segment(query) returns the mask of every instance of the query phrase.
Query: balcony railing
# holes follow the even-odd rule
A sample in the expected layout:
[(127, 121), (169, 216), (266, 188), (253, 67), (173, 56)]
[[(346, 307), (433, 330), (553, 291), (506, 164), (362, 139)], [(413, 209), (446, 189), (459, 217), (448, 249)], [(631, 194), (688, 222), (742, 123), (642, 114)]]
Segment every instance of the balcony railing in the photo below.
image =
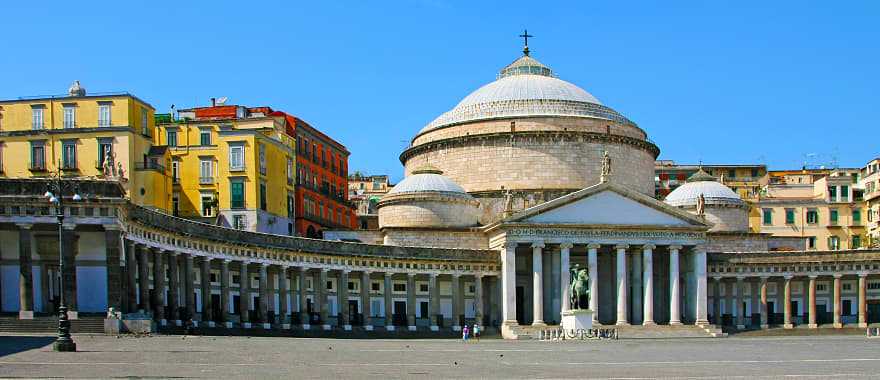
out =
[(30, 163), (28, 169), (31, 171), (45, 171), (46, 169), (45, 163)]
[(200, 177), (199, 179), (199, 183), (204, 185), (213, 184), (215, 180), (214, 177)]

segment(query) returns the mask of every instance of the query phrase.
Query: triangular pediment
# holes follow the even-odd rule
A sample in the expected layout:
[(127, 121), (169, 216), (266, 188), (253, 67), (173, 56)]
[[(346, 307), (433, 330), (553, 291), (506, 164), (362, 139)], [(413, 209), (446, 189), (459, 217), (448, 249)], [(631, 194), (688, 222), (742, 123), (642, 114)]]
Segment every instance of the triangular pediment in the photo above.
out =
[(652, 198), (615, 184), (603, 183), (564, 196), (522, 211), (502, 220), (502, 223), (508, 223), (576, 225), (645, 226), (692, 228), (709, 227), (701, 218)]

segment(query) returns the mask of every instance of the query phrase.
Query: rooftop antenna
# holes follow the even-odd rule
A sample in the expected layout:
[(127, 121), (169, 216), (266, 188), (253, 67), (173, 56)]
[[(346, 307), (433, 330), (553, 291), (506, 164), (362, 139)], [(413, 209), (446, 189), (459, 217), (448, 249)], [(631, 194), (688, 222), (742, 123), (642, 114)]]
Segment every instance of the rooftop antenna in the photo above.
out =
[(228, 100), (228, 97), (224, 96), (219, 98), (218, 98), (216, 102), (218, 103), (216, 104), (221, 106), (225, 105)]

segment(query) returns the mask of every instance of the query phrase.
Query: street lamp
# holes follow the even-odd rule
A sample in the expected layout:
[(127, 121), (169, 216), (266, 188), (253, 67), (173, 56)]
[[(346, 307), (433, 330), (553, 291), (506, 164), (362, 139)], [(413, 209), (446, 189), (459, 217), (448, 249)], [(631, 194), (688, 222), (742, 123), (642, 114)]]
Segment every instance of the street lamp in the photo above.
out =
[[(59, 321), (58, 336), (54, 344), (54, 350), (61, 352), (71, 352), (76, 351), (76, 344), (72, 339), (70, 335), (70, 322), (68, 318), (67, 309), (65, 302), (64, 280), (65, 266), (63, 234), (63, 222), (64, 216), (63, 203), (64, 193), (69, 191), (74, 193), (71, 198), (74, 201), (81, 201), (82, 197), (78, 193), (78, 184), (62, 179), (62, 169), (58, 170), (50, 173), (49, 181), (47, 185), (47, 190), (44, 196), (49, 202), (55, 206), (58, 227), (60, 271), (62, 279), (60, 283)], [(60, 161), (59, 168), (61, 168)]]

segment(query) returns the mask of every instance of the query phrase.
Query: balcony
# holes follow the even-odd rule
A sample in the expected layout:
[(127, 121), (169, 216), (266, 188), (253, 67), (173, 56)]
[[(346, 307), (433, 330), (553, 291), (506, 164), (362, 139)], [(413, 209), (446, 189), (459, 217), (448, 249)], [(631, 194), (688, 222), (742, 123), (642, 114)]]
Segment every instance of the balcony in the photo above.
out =
[(246, 166), (244, 165), (234, 166), (230, 165), (229, 170), (231, 172), (241, 172), (246, 170)]
[(155, 171), (163, 173), (165, 172), (165, 167), (157, 162), (153, 162), (147, 161), (149, 162), (139, 162), (135, 163), (135, 171)]
[(199, 177), (199, 183), (202, 185), (211, 185), (215, 183), (215, 181), (214, 177)]

